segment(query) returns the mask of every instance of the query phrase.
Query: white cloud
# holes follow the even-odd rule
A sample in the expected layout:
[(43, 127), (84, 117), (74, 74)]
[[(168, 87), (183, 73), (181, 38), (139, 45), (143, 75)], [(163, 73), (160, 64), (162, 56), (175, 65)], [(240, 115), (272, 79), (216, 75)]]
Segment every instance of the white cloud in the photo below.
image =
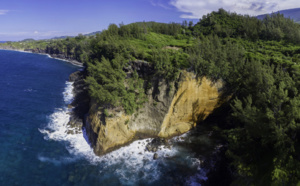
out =
[(170, 9), (173, 8), (168, 5), (170, 4), (165, 4), (160, 0), (150, 0), (149, 2), (153, 5), (151, 6), (161, 7), (165, 9)]
[(184, 13), (181, 16), (181, 18), (196, 19), (200, 18), (205, 15), (213, 11), (217, 11), (220, 7), (224, 9), (231, 12), (235, 12), (239, 14), (257, 15), (274, 12), (287, 9), (296, 8), (300, 7), (300, 3), (299, 0), (208, 0), (170, 0), (170, 4), (177, 8), (177, 10)]
[(34, 34), (38, 34), (39, 32), (38, 31), (34, 31)]
[(8, 10), (0, 10), (0, 15), (4, 15), (8, 13), (10, 11)]

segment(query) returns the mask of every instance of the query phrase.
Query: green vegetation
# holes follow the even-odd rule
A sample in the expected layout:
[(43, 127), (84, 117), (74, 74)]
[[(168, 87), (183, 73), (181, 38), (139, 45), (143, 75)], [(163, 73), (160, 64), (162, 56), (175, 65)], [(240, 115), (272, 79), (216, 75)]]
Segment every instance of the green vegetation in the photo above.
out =
[[(184, 68), (188, 66), (186, 48), (191, 45), (187, 43), (191, 37), (184, 35), (178, 34), (181, 30), (181, 26), (177, 24), (145, 23), (136, 23), (134, 24), (118, 26), (112, 23), (107, 29), (90, 40), (88, 59), (84, 61), (89, 74), (87, 81), (90, 87), (90, 92), (93, 99), (107, 107), (122, 107), (130, 115), (141, 106), (146, 100), (144, 82), (135, 71), (130, 78), (125, 78), (126, 74), (122, 71), (128, 62), (137, 60), (147, 61), (153, 64), (156, 71), (156, 75), (162, 76), (170, 80), (174, 79), (179, 72), (180, 68)], [(175, 49), (169, 49), (170, 46), (178, 47)], [(180, 35), (181, 39), (177, 39)], [(166, 35), (161, 33), (169, 34)]]
[[(94, 36), (86, 36), (80, 35), (74, 38), (61, 39), (45, 41), (29, 41), (1, 44), (13, 48), (40, 49), (49, 54), (60, 55), (83, 62), (86, 67), (88, 74), (86, 81), (88, 83), (91, 97), (105, 108), (122, 108), (128, 114), (134, 113), (146, 100), (145, 91), (152, 86), (148, 82), (144, 82), (135, 71), (128, 76), (123, 70), (130, 61), (143, 60), (153, 65), (156, 75), (172, 81), (183, 68), (196, 73), (199, 78), (206, 76), (214, 80), (221, 79), (227, 84), (226, 94), (231, 96), (226, 112), (223, 112), (223, 119), (218, 123), (218, 127), (223, 129), (223, 133), (228, 144), (226, 155), (231, 161), (234, 184), (239, 185), (294, 185), (299, 184), (300, 176), (300, 90), (300, 25), (295, 23), (279, 14), (273, 14), (261, 20), (248, 16), (237, 15), (221, 9), (217, 12), (213, 12), (202, 18), (195, 26), (185, 21), (181, 24), (172, 23), (168, 24), (149, 22), (143, 22), (126, 25), (122, 24), (118, 25), (114, 24), (109, 25), (108, 29)], [(158, 103), (154, 102), (154, 106)]]
[(229, 115), (224, 116), (225, 118), (219, 126), (224, 128), (224, 134), (228, 142), (227, 156), (231, 158), (235, 177), (234, 185), (291, 185), (299, 183), (300, 177), (300, 97), (299, 90), (300, 84), (299, 75), (300, 29), (299, 25), (278, 14), (266, 18), (261, 21), (254, 18), (228, 13), (221, 9), (206, 16), (192, 29), (194, 33), (200, 35), (200, 38), (192, 48), (189, 61), (194, 70), (200, 77), (205, 75), (213, 79), (223, 79), (229, 88), (229, 95), (233, 96), (229, 102), (230, 106)]
[(203, 17), (201, 21), (194, 26), (193, 31), (195, 35), (206, 35), (215, 34), (221, 37), (232, 37), (236, 38), (238, 37), (253, 41), (260, 40), (274, 40), (278, 41), (283, 40), (293, 43), (300, 43), (300, 25), (295, 23), (291, 20), (286, 18), (280, 14), (274, 14), (268, 15), (262, 20), (258, 20), (257, 18), (248, 16), (244, 16), (233, 13), (229, 13), (222, 9), (217, 12), (213, 12)]

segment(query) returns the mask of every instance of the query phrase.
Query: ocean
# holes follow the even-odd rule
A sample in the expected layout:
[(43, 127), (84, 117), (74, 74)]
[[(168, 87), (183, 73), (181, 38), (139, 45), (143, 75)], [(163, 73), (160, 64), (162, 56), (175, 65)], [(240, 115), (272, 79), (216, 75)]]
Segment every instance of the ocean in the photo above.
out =
[(45, 186), (76, 185), (157, 185), (200, 185), (199, 181), (207, 179), (206, 175), (207, 171), (202, 165), (202, 156), (192, 150), (189, 144), (199, 144), (199, 148), (203, 149), (203, 152), (213, 152), (215, 145), (215, 140), (207, 138), (207, 132), (192, 138), (189, 133), (171, 139), (173, 145), (171, 149), (163, 147), (157, 152), (159, 159), (153, 161), (153, 153), (145, 151), (145, 145), (150, 139), (138, 140), (127, 146), (101, 157), (95, 155), (87, 140), (84, 129), (76, 134), (68, 134), (67, 130), (72, 130), (67, 126), (70, 110), (67, 106), (73, 100), (72, 83), (68, 81), (68, 76), (81, 68), (64, 61), (53, 59), (46, 55), (42, 55), (22, 52), (0, 50), (0, 150), (0, 185), (16, 185), (29, 186), (41, 185)]

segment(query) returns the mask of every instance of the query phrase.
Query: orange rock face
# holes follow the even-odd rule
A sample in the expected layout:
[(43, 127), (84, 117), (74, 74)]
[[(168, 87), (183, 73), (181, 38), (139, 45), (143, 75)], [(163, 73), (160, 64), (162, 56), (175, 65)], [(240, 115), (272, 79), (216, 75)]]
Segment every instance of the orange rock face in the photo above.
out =
[(97, 106), (93, 105), (90, 110), (86, 126), (88, 134), (94, 148), (95, 153), (99, 155), (104, 154), (132, 141), (137, 135), (142, 136), (146, 136), (167, 138), (185, 133), (195, 126), (197, 122), (203, 120), (219, 106), (222, 100), (220, 100), (221, 90), (224, 85), (223, 85), (222, 81), (213, 82), (205, 77), (200, 80), (196, 78), (193, 73), (186, 72), (182, 72), (178, 82), (177, 89), (170, 90), (169, 85), (174, 87), (175, 82), (168, 84), (164, 81), (159, 82), (157, 87), (152, 89), (153, 92), (156, 88), (158, 91), (154, 98), (151, 90), (148, 96), (148, 102), (138, 111), (132, 115), (127, 115), (123, 112), (116, 113), (112, 111), (109, 111), (114, 117), (105, 117), (105, 123), (100, 119), (103, 114), (97, 110)]

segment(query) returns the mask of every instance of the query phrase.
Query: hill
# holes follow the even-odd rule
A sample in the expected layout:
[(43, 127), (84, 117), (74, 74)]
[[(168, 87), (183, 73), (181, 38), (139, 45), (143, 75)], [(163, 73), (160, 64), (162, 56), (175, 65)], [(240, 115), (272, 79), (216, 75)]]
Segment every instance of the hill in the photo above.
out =
[(102, 32), (100, 31), (96, 31), (88, 34), (84, 34), (84, 36), (92, 36), (98, 34), (96, 33), (100, 34)]

